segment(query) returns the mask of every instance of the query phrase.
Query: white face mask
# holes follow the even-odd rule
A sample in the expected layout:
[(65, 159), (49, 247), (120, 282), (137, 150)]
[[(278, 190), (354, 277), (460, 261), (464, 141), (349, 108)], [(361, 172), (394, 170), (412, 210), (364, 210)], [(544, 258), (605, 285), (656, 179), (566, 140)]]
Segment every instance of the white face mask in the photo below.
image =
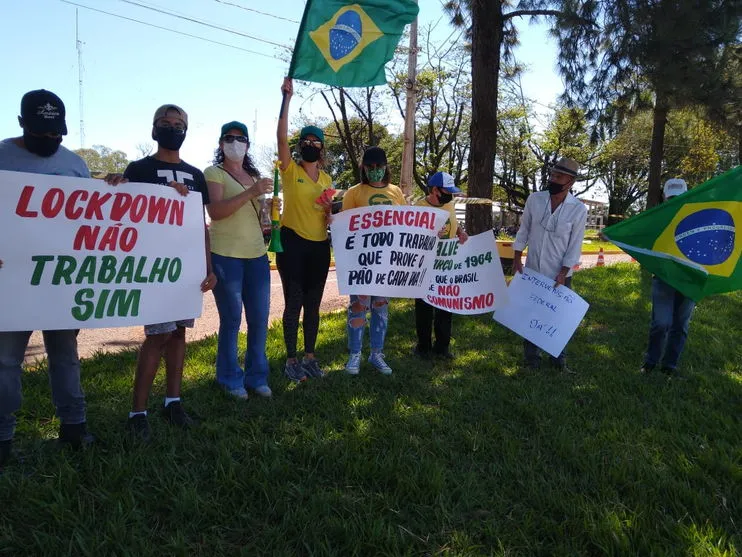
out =
[(247, 149), (247, 144), (235, 141), (231, 143), (225, 143), (223, 146), (223, 150), (225, 157), (233, 161), (242, 161), (246, 153)]

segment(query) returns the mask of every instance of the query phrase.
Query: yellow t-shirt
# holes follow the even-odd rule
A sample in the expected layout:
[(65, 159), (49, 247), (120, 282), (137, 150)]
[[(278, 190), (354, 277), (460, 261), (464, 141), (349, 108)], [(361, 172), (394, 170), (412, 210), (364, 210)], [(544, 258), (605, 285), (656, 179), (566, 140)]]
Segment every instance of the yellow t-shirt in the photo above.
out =
[[(266, 250), (259, 216), (261, 207), (259, 199), (252, 199), (231, 215), (223, 219), (212, 220), (209, 228), (210, 246), (212, 252), (222, 256), (240, 258), (257, 258), (266, 254)], [(204, 171), (204, 175), (207, 182), (215, 182), (223, 185), (223, 199), (229, 199), (243, 192), (245, 188), (220, 166), (211, 166)]]
[(345, 210), (362, 207), (377, 205), (406, 205), (407, 203), (402, 191), (398, 186), (391, 184), (381, 187), (374, 187), (367, 184), (360, 183), (350, 188), (343, 197), (343, 202), (342, 209)]
[(458, 223), (455, 210), (455, 201), (453, 200), (441, 206), (436, 206), (429, 203), (425, 197), (415, 203), (416, 206), (420, 206), (437, 208), (445, 210), (449, 212), (449, 217), (446, 222), (444, 228), (444, 238), (455, 238), (458, 228)]
[(315, 204), (315, 200), (321, 195), (324, 190), (333, 186), (330, 176), (321, 170), (317, 182), (313, 181), (302, 167), (291, 160), (286, 170), (281, 171), (281, 179), (283, 195), (283, 213), (280, 224), (289, 228), (305, 239), (313, 241), (323, 241), (327, 239), (327, 221), (323, 209)]

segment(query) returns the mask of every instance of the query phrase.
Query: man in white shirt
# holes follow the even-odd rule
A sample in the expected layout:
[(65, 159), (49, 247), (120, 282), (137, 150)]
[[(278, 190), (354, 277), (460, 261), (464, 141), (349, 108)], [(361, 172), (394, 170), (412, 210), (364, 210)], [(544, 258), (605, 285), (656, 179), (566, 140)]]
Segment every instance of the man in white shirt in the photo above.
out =
[[(528, 197), (514, 244), (514, 272), (522, 272), (523, 266), (521, 259), (523, 250), (528, 247), (526, 267), (549, 277), (554, 277), (555, 283), (570, 287), (574, 266), (579, 262), (586, 221), (587, 207), (569, 192), (576, 180), (579, 166), (576, 161), (563, 157), (551, 168), (548, 184), (548, 190), (534, 193)], [(525, 366), (531, 369), (539, 368), (541, 356), (538, 347), (526, 340), (524, 344)], [(556, 358), (551, 358), (552, 365), (563, 371), (567, 371), (565, 351)]]

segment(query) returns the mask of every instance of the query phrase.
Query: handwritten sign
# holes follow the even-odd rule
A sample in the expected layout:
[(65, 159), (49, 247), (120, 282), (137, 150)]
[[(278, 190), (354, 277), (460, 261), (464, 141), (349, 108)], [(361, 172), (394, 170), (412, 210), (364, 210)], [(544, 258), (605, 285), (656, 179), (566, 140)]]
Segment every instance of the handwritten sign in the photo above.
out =
[(478, 314), (491, 312), (504, 303), (507, 296), (507, 287), (498, 253), (494, 235), (488, 231), (468, 238), (464, 244), (460, 244), (456, 238), (452, 239), (439, 240), (431, 280), (424, 300), (435, 307), (459, 314)]
[(377, 205), (344, 211), (334, 216), (331, 229), (339, 292), (344, 295), (355, 294), (413, 298), (422, 297), (426, 289), (434, 262), (438, 232), (449, 216), (445, 210), (422, 207)]
[(158, 185), (129, 183), (114, 188), (99, 180), (0, 171), (0, 258), (4, 263), (0, 273), (0, 331), (112, 327), (154, 323), (197, 317), (201, 314), (202, 296), (199, 286), (205, 275), (203, 212), (200, 196), (193, 194), (183, 198), (174, 189)]
[(495, 311), (493, 319), (539, 347), (553, 356), (558, 357), (574, 333), (587, 311), (589, 304), (574, 292), (565, 286), (554, 287), (554, 279), (540, 274), (530, 269), (524, 268), (524, 272), (514, 276), (508, 288), (507, 302)]

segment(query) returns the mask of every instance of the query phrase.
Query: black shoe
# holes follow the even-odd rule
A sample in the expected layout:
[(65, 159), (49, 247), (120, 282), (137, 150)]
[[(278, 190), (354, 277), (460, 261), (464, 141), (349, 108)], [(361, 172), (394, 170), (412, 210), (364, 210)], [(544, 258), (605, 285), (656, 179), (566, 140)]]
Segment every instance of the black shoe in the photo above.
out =
[(412, 352), (414, 356), (418, 357), (424, 360), (429, 360), (431, 357), (431, 351), (429, 350), (422, 350), (417, 346), (416, 345)]
[(301, 363), (301, 367), (305, 373), (306, 377), (317, 378), (321, 378), (325, 377), (326, 373), (325, 371), (321, 369), (316, 359), (311, 359), (303, 358)]
[(0, 441), (0, 471), (7, 464), (11, 457), (12, 451), (12, 439), (4, 441)]
[(648, 375), (654, 370), (655, 366), (650, 364), (645, 364), (640, 368), (640, 373), (643, 375)]
[(522, 369), (528, 372), (537, 372), (540, 368), (541, 366), (540, 361), (524, 361), (522, 365)]
[(128, 419), (126, 428), (131, 438), (144, 442), (149, 442), (152, 437), (147, 415), (143, 414), (136, 414)]
[(448, 360), (454, 360), (455, 358), (454, 354), (447, 350), (443, 351), (434, 351), (433, 353), (436, 358)]
[(552, 367), (556, 372), (564, 374), (568, 374), (572, 375), (576, 374), (576, 372), (568, 367), (565, 363), (556, 363), (558, 364), (553, 364)]
[(660, 371), (664, 374), (671, 379), (685, 379), (685, 376), (679, 372), (676, 368), (671, 368), (663, 366)]
[(87, 431), (86, 424), (85, 422), (78, 424), (61, 424), (59, 431), (58, 442), (63, 445), (71, 447), (74, 449), (80, 449), (89, 446), (95, 442), (95, 437)]
[(162, 412), (163, 416), (169, 424), (185, 429), (187, 429), (196, 424), (195, 420), (190, 416), (184, 410), (180, 401), (175, 401), (167, 405)]

